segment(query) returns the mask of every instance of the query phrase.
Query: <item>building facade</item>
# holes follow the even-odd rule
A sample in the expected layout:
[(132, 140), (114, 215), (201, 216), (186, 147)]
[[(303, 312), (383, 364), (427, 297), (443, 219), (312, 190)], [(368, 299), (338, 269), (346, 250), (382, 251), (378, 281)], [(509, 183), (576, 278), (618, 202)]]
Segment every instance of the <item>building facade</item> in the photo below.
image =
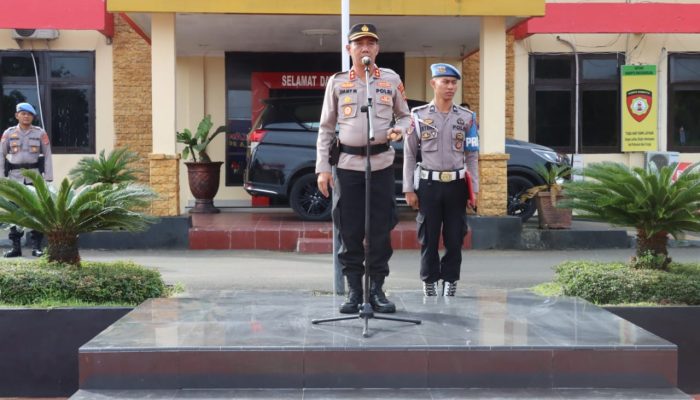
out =
[[(342, 68), (340, 1), (308, 0), (269, 2), (118, 0), (66, 0), (50, 6), (39, 0), (10, 1), (0, 18), (0, 83), (3, 99), (0, 115), (4, 127), (14, 123), (12, 105), (18, 100), (41, 103), (43, 122), (52, 137), (56, 179), (62, 179), (80, 158), (125, 145), (141, 155), (142, 178), (162, 195), (151, 211), (160, 216), (183, 214), (193, 202), (174, 133), (185, 128), (194, 129), (203, 116), (210, 113), (215, 125), (227, 125), (227, 135), (220, 135), (208, 148), (213, 161), (225, 161), (216, 205), (250, 205), (250, 197), (242, 188), (242, 173), (245, 168), (246, 135), (264, 97), (322, 92), (324, 78)], [(655, 3), (604, 2), (484, 1), (458, 2), (443, 0), (424, 5), (417, 2), (350, 0), (351, 23), (369, 21), (380, 27), (380, 65), (395, 69), (403, 78), (409, 99), (428, 100), (431, 96), (428, 65), (438, 61), (461, 66), (464, 75), (461, 99), (478, 113), (481, 131), (481, 165), (483, 181), (480, 214), (504, 216), (506, 188), (504, 142), (506, 136), (547, 145), (570, 154), (584, 164), (606, 159), (641, 167), (646, 152), (623, 152), (621, 129), (623, 109), (620, 70), (621, 65), (655, 65), (658, 81), (652, 105), (657, 111), (657, 150), (678, 152), (679, 161), (700, 161), (700, 118), (693, 105), (700, 101), (698, 18), (700, 2), (686, 1)], [(23, 29), (45, 30), (27, 34)], [(671, 20), (657, 17), (671, 13)]]

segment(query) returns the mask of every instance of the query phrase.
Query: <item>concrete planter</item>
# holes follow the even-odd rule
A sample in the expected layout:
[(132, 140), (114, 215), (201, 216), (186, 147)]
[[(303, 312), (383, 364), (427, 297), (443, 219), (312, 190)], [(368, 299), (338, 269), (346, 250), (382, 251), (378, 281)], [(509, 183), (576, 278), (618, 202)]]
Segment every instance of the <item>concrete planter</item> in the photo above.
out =
[(648, 307), (623, 307), (611, 306), (605, 308), (609, 311), (678, 346), (678, 387), (686, 393), (700, 393), (700, 333), (700, 306)]
[(71, 308), (49, 309), (18, 309), (0, 309), (0, 388), (0, 397), (49, 397), (68, 396), (78, 390), (78, 348), (130, 311), (132, 308)]

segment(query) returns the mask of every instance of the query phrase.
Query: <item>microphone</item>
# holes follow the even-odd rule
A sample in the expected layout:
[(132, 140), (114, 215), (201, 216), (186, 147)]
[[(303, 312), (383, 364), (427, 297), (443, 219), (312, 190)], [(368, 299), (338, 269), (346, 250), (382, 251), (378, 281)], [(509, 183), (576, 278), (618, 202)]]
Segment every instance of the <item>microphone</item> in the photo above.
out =
[(366, 56), (364, 57), (362, 57), (361, 61), (364, 66), (369, 66), (371, 62), (371, 61), (370, 57)]

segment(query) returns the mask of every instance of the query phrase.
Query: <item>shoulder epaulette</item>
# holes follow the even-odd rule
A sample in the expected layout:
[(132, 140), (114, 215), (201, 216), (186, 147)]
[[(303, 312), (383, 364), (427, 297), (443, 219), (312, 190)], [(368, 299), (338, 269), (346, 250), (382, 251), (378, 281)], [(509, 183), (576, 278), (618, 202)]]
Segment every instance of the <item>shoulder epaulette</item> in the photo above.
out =
[(413, 113), (421, 110), (424, 109), (430, 105), (430, 103), (427, 103), (427, 104), (419, 106), (417, 106), (411, 109), (411, 113)]
[(471, 114), (474, 114), (474, 112), (467, 108), (459, 105), (456, 105), (456, 107), (460, 110), (465, 111)]
[(390, 73), (398, 76), (398, 75), (394, 70), (387, 68), (380, 67), (379, 69), (380, 71)]

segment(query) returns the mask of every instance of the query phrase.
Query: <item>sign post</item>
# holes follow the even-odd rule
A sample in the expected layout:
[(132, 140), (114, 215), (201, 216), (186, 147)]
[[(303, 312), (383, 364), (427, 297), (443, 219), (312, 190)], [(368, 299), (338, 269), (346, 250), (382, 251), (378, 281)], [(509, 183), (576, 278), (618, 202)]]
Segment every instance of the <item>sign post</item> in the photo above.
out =
[(633, 152), (656, 151), (658, 147), (657, 114), (656, 94), (657, 84), (656, 65), (625, 65), (621, 67), (622, 91), (622, 152)]

